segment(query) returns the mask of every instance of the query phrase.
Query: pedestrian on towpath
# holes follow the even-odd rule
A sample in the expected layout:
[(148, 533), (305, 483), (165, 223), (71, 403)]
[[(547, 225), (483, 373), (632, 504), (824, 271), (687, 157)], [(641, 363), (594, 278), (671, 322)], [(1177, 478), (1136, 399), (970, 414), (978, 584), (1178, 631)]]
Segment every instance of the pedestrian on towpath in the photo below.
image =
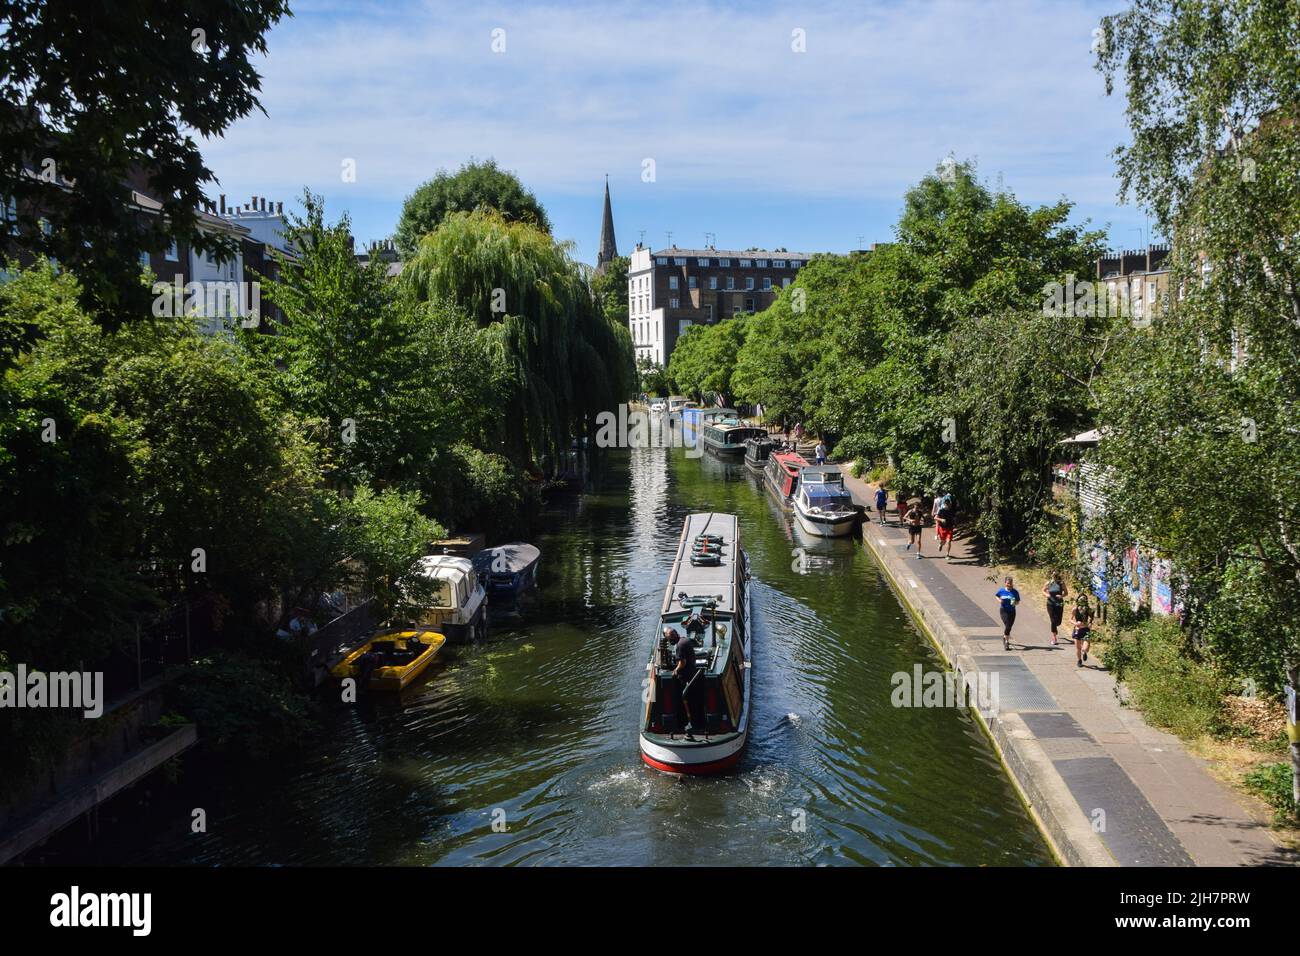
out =
[(1066, 598), (1068, 597), (1068, 589), (1061, 579), (1061, 574), (1058, 570), (1052, 574), (1051, 578), (1043, 588), (1043, 593), (1046, 599), (1046, 606), (1051, 628), (1051, 641), (1054, 646), (1058, 645), (1058, 629), (1061, 623)]
[(1072, 616), (1073, 631), (1072, 635), (1076, 650), (1076, 666), (1082, 668), (1087, 660), (1090, 647), (1089, 639), (1093, 614), (1085, 594), (1079, 594)]
[(1004, 580), (1003, 587), (995, 593), (1000, 603), (999, 610), (1004, 629), (1003, 641), (1005, 650), (1010, 650), (1010, 638), (1016, 615), (1016, 608), (1020, 599), (1020, 594), (1014, 586), (1012, 577), (1008, 575)]
[(878, 486), (875, 493), (875, 506), (879, 516), (879, 521), (883, 527), (886, 523), (886, 513), (888, 498), (887, 491), (882, 487)]
[(824, 465), (826, 461), (827, 451), (826, 447), (823, 442), (819, 440), (815, 448), (816, 465), (820, 466)]
[(936, 532), (938, 543), (938, 550), (942, 553), (946, 547), (947, 551), (945, 560), (951, 562), (951, 550), (955, 521), (955, 516), (950, 497), (944, 496), (939, 502), (939, 506), (935, 514)]
[(916, 546), (916, 559), (922, 559), (922, 545), (924, 513), (921, 509), (919, 501), (914, 500), (904, 517), (909, 533), (909, 542), (905, 550), (910, 550), (914, 543)]
[(938, 513), (944, 496), (939, 492), (935, 492), (932, 501), (930, 513), (931, 522), (934, 524), (936, 541), (939, 541), (938, 528)]

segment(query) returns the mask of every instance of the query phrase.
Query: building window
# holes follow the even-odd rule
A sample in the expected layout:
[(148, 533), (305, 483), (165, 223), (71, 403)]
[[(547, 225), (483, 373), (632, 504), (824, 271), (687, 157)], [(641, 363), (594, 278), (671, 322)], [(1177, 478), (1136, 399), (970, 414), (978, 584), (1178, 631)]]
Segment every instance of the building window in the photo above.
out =
[(722, 267), (730, 267), (730, 258), (720, 258), (719, 261), (719, 265)]
[(674, 265), (679, 266), (685, 266), (687, 263), (687, 259), (684, 257), (674, 257)]
[(4, 211), (4, 231), (10, 235), (18, 235), (17, 208), (16, 201), (12, 196), (5, 200)]
[(799, 261), (791, 260), (790, 263), (790, 269), (797, 269), (803, 264)]
[(708, 267), (710, 262), (709, 258), (700, 258), (696, 260), (699, 267)]
[(735, 286), (734, 285), (734, 276), (727, 276), (726, 282), (726, 286), (727, 290), (733, 290)]
[(773, 260), (773, 268), (785, 268), (786, 264), (784, 260)]
[(755, 300), (751, 297), (747, 297), (745, 301), (745, 308), (747, 312), (752, 313), (755, 311)]
[(752, 260), (748, 259), (740, 259), (740, 268), (752, 268)]
[(167, 250), (166, 258), (171, 261), (179, 262), (178, 245), (176, 240), (172, 240)]
[(675, 309), (679, 308), (679, 297), (670, 297), (670, 308)]
[(768, 261), (764, 259), (758, 259), (757, 262), (757, 268), (768, 268)]
[(693, 275), (688, 277), (688, 288), (691, 290), (695, 290), (697, 287), (697, 278)]
[(709, 277), (709, 290), (716, 290), (718, 287), (717, 283), (718, 281), (716, 274)]
[(706, 319), (711, 323), (714, 317), (713, 304), (710, 303), (705, 305), (705, 309)]
[(763, 282), (763, 291), (770, 291), (772, 287), (772, 281), (770, 277), (764, 277)]
[(746, 290), (750, 291), (754, 290), (755, 286), (755, 278), (752, 276), (747, 276), (746, 279)]
[(733, 305), (733, 310), (732, 312), (733, 318), (740, 315), (742, 310), (740, 305), (736, 304), (737, 305)]
[(677, 290), (679, 286), (678, 281), (678, 277), (675, 275), (669, 277), (669, 288), (672, 290)]
[(662, 266), (667, 265), (667, 257), (656, 257), (656, 264)]
[(782, 288), (785, 288), (789, 286), (792, 280), (788, 277), (783, 277), (781, 281), (782, 283)]
[(142, 268), (150, 268), (150, 254), (146, 251), (142, 251), (140, 254), (140, 264)]

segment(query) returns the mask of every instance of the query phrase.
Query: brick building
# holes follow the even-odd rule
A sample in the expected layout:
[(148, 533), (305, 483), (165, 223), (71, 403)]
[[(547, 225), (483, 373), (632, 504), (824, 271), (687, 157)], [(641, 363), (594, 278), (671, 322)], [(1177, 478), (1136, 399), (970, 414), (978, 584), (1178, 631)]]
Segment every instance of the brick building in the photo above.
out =
[(773, 303), (781, 289), (791, 284), (811, 255), (784, 251), (685, 249), (671, 247), (654, 252), (638, 243), (630, 258), (628, 277), (628, 316), (637, 358), (647, 357), (658, 364), (666, 365), (677, 340), (685, 328), (695, 324), (713, 324), (739, 314), (761, 311)]

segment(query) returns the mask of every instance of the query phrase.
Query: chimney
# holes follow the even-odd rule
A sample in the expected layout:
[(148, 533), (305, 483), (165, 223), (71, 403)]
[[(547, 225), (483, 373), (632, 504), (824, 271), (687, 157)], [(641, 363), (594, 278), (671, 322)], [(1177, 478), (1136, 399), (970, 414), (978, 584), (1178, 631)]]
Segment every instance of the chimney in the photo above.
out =
[(219, 198), (220, 202), (220, 213), (224, 216), (226, 212), (225, 194), (221, 194)]
[(262, 197), (261, 202), (261, 211), (265, 213), (267, 206), (267, 202), (266, 197)]
[(284, 202), (280, 201), (276, 203), (276, 211), (277, 215), (283, 215), (283, 203)]

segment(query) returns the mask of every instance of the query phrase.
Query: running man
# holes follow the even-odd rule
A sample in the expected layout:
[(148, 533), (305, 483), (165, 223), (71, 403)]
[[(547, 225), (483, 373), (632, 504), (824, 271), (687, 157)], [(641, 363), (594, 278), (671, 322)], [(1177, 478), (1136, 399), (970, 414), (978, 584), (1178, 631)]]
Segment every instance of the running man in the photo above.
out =
[(946, 544), (947, 551), (945, 560), (950, 562), (954, 525), (954, 510), (949, 497), (943, 496), (935, 513), (936, 531), (939, 553), (943, 552)]
[(1090, 626), (1093, 614), (1085, 594), (1080, 594), (1072, 614), (1072, 634), (1076, 649), (1076, 666), (1082, 668), (1087, 660), (1090, 647)]
[(883, 527), (886, 523), (886, 514), (888, 499), (887, 491), (882, 487), (877, 487), (875, 494), (875, 506), (879, 516), (880, 523)]
[(905, 550), (910, 550), (914, 543), (917, 549), (916, 555), (917, 559), (922, 559), (922, 543), (924, 516), (919, 503), (911, 505), (903, 519), (907, 525), (909, 533), (909, 542)]
[(935, 527), (935, 533), (936, 541), (939, 541), (938, 526), (938, 514), (943, 500), (943, 496), (940, 492), (936, 491), (932, 500), (930, 518)]
[(1016, 606), (1020, 599), (1020, 594), (1013, 584), (1012, 576), (1006, 576), (1002, 587), (995, 595), (1000, 601), (999, 611), (1004, 628), (1004, 650), (1011, 650), (1010, 635), (1015, 622), (1016, 614)]
[(1061, 623), (1066, 598), (1068, 597), (1068, 589), (1061, 579), (1061, 573), (1057, 570), (1042, 590), (1046, 600), (1046, 606), (1051, 628), (1051, 639), (1053, 647), (1058, 645), (1058, 629)]

